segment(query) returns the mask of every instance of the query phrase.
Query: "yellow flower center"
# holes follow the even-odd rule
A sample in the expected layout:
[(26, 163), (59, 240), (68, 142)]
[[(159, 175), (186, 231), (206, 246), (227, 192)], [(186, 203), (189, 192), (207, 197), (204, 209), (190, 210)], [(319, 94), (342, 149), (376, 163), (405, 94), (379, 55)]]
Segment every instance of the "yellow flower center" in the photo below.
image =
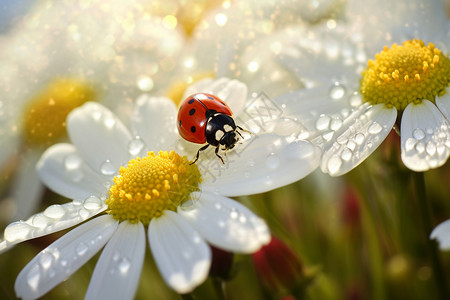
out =
[(386, 45), (383, 51), (375, 55), (375, 60), (369, 60), (367, 68), (362, 73), (362, 78), (360, 84), (360, 90), (365, 101), (374, 104), (383, 103), (389, 107), (395, 107), (399, 110), (403, 110), (410, 103), (417, 103), (425, 99), (434, 102), (436, 96), (444, 95), (446, 86), (449, 86), (450, 76), (450, 59), (431, 43), (426, 45), (420, 40), (405, 41), (402, 45), (393, 44), (390, 50)]
[(181, 157), (173, 150), (169, 152), (165, 151), (160, 151), (157, 156), (154, 152), (148, 152), (148, 156), (141, 158), (132, 159), (128, 163), (127, 167), (121, 167), (118, 175), (114, 177), (114, 185), (110, 188), (109, 197), (106, 201), (108, 208), (107, 212), (119, 221), (123, 221), (127, 220), (133, 223), (141, 222), (147, 226), (152, 218), (160, 216), (164, 210), (170, 210), (175, 211), (178, 206), (188, 200), (190, 193), (199, 190), (198, 186), (201, 181), (200, 173), (196, 164), (190, 165), (186, 156)]
[(33, 97), (25, 108), (23, 121), (24, 137), (27, 143), (31, 145), (37, 145), (48, 146), (54, 143), (66, 134), (65, 122), (66, 118), (70, 111), (88, 101), (93, 101), (96, 95), (93, 88), (84, 82), (74, 79), (64, 78), (66, 79), (57, 79), (53, 81), (40, 92)]

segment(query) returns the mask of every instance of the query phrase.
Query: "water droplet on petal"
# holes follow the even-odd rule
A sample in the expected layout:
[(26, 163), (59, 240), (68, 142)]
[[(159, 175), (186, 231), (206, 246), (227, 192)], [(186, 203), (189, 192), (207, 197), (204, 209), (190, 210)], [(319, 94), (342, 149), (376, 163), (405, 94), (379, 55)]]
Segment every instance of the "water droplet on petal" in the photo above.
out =
[(339, 129), (339, 127), (340, 129), (343, 123), (342, 120), (338, 118), (339, 119), (333, 119), (330, 124), (330, 129), (335, 131)]
[(345, 161), (349, 161), (352, 157), (353, 154), (351, 150), (347, 148), (346, 148), (342, 151), (341, 156), (341, 158)]
[(39, 262), (43, 269), (48, 269), (51, 265), (53, 260), (53, 256), (50, 253), (46, 252), (42, 252), (39, 257)]
[(359, 145), (360, 145), (364, 142), (365, 136), (363, 133), (357, 133), (354, 138), (355, 142)]
[(230, 213), (230, 218), (235, 219), (238, 217), (238, 211), (237, 213), (236, 209), (233, 208), (231, 212)]
[(104, 121), (103, 119), (104, 125), (108, 128), (112, 128), (116, 123), (116, 121), (115, 117), (111, 116), (105, 116)]
[(78, 213), (81, 218), (85, 219), (89, 216), (89, 212), (88, 211), (84, 209), (80, 209)]
[(345, 87), (339, 83), (337, 82), (330, 88), (329, 92), (329, 96), (333, 99), (336, 100), (340, 99), (345, 95), (346, 91)]
[(119, 264), (119, 270), (121, 273), (122, 274), (126, 274), (129, 270), (131, 266), (131, 265), (130, 261), (126, 258), (123, 258)]
[(350, 105), (353, 107), (354, 107), (358, 106), (362, 104), (362, 98), (360, 94), (357, 92), (355, 92), (350, 96), (349, 101)]
[(77, 155), (73, 154), (69, 154), (64, 160), (64, 165), (66, 170), (68, 171), (75, 170), (79, 168), (82, 162), (81, 158)]
[(89, 196), (84, 202), (83, 206), (88, 210), (95, 210), (99, 209), (102, 205), (102, 200), (95, 196)]
[(413, 131), (413, 137), (418, 140), (420, 140), (424, 138), (425, 136), (425, 132), (419, 128), (418, 128)]
[(340, 169), (342, 165), (342, 161), (341, 158), (336, 155), (333, 155), (328, 161), (327, 165), (329, 173), (332, 174), (333, 174), (337, 173)]
[(405, 143), (405, 150), (407, 151), (411, 151), (413, 149), (417, 142), (417, 140), (413, 138), (408, 138)]
[(434, 131), (433, 128), (429, 128), (426, 130), (427, 134), (432, 135)]
[(134, 156), (135, 155), (139, 154), (142, 149), (143, 149), (145, 144), (144, 143), (139, 137), (134, 138), (136, 139), (131, 140), (128, 146), (128, 150), (130, 154)]
[(346, 144), (347, 148), (348, 148), (352, 151), (354, 151), (356, 148), (356, 143), (353, 141), (348, 141), (347, 146)]
[(321, 136), (327, 141), (330, 141), (332, 138), (335, 132), (333, 131), (329, 131), (325, 133)]
[(38, 265), (35, 265), (29, 272), (27, 275), (27, 281), (28, 285), (33, 291), (37, 291), (41, 277), (41, 271)]
[(446, 149), (445, 145), (441, 144), (440, 144), (438, 145), (437, 146), (437, 153), (440, 155), (444, 154), (444, 153)]
[(65, 212), (61, 205), (56, 204), (48, 207), (43, 213), (43, 214), (49, 218), (58, 219), (64, 216)]
[(381, 132), (382, 131), (382, 127), (379, 123), (375, 122), (373, 123), (369, 126), (368, 131), (371, 134), (377, 134)]
[(424, 152), (425, 150), (425, 145), (423, 143), (419, 142), (418, 142), (415, 147), (416, 150), (419, 154)]
[(87, 252), (89, 248), (88, 247), (84, 242), (80, 242), (82, 243), (79, 243), (75, 250), (77, 254), (77, 255), (82, 256)]
[(107, 160), (101, 164), (100, 169), (101, 173), (104, 175), (111, 175), (115, 174), (116, 170), (114, 166), (110, 160)]
[(326, 130), (330, 127), (329, 126), (331, 119), (330, 117), (326, 115), (323, 115), (319, 117), (319, 118), (316, 122), (316, 129), (319, 130)]
[(270, 155), (266, 157), (266, 161), (267, 167), (271, 169), (275, 169), (279, 167), (280, 165), (280, 159), (278, 155), (274, 153), (271, 153)]
[(426, 152), (430, 155), (432, 156), (433, 155), (436, 153), (436, 144), (434, 142), (430, 141), (429, 141), (426, 146)]
[(250, 168), (251, 167), (255, 166), (255, 161), (253, 159), (249, 159), (248, 161), (247, 159), (247, 164)]
[(41, 213), (34, 215), (31, 220), (31, 224), (36, 227), (42, 228), (47, 226), (47, 225), (52, 221), (43, 214)]

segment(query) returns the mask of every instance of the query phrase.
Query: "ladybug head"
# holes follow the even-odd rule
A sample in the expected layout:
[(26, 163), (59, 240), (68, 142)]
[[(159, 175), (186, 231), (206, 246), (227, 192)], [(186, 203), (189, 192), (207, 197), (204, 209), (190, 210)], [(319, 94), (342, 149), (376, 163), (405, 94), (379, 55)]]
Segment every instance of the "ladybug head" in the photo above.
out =
[(225, 146), (225, 149), (233, 149), (238, 141), (239, 140), (237, 136), (236, 137), (236, 133), (233, 129), (233, 131), (226, 132), (220, 140), (219, 142), (220, 144)]

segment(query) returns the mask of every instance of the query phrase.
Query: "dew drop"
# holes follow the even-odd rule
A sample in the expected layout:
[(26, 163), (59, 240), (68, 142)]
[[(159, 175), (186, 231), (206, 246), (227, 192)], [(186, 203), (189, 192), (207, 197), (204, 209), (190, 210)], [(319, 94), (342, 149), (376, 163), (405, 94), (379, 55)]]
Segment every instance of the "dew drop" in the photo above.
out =
[(123, 258), (119, 264), (118, 266), (119, 270), (122, 274), (126, 274), (129, 270), (131, 266), (131, 262), (126, 258)]
[(368, 131), (371, 134), (377, 134), (381, 132), (382, 131), (382, 127), (379, 123), (375, 122), (373, 123), (369, 126)]
[(83, 256), (87, 252), (89, 248), (88, 247), (84, 242), (80, 242), (82, 243), (79, 243), (75, 250), (78, 256)]
[(119, 251), (115, 251), (112, 258), (114, 262), (115, 261), (118, 261), (120, 257), (120, 255)]
[(4, 233), (4, 237), (6, 241), (12, 242), (17, 240), (21, 240), (28, 237), (28, 236), (32, 231), (35, 228), (30, 225), (24, 222), (18, 221), (20, 222), (15, 222), (8, 225), (5, 230)]
[(418, 142), (415, 147), (416, 150), (419, 154), (424, 152), (425, 150), (425, 145), (423, 143), (419, 142)]
[(255, 166), (255, 161), (253, 159), (249, 159), (248, 161), (247, 159), (247, 164), (250, 168), (251, 167)]
[(84, 202), (83, 206), (88, 210), (96, 210), (100, 208), (102, 206), (102, 202), (98, 197), (94, 196), (89, 196)]
[(426, 130), (427, 134), (432, 135), (434, 132), (435, 131), (431, 128), (429, 128)]
[(337, 100), (342, 98), (345, 94), (346, 90), (344, 86), (337, 82), (330, 88), (329, 93), (329, 95), (332, 99)]
[(68, 155), (64, 160), (64, 166), (66, 170), (66, 171), (70, 171), (75, 170), (80, 168), (82, 162), (81, 158), (77, 155), (71, 154), (72, 155)]
[(355, 142), (359, 145), (360, 145), (364, 142), (365, 136), (363, 133), (357, 133), (354, 138)]
[(116, 171), (115, 167), (114, 166), (110, 160), (107, 160), (103, 162), (100, 167), (100, 170), (103, 175), (113, 175)]
[(64, 216), (65, 212), (61, 205), (56, 204), (48, 207), (43, 213), (46, 217), (56, 219), (58, 219)]
[(362, 104), (362, 98), (360, 94), (357, 92), (355, 92), (350, 96), (349, 101), (350, 105), (353, 107), (354, 107), (358, 106)]
[(134, 138), (136, 139), (131, 140), (128, 146), (128, 150), (130, 154), (134, 156), (135, 155), (139, 154), (140, 152), (144, 147), (144, 142), (138, 137)]
[(84, 209), (80, 209), (78, 213), (81, 218), (86, 219), (88, 216), (89, 218), (89, 213), (88, 211)]
[(247, 219), (245, 215), (243, 213), (239, 218), (239, 222), (244, 224), (245, 223), (247, 222)]
[(105, 116), (103, 121), (105, 126), (108, 128), (112, 128), (116, 123), (116, 121), (115, 117), (111, 116)]
[(231, 212), (230, 213), (230, 218), (235, 219), (237, 218), (239, 214), (238, 213), (236, 210), (236, 209), (233, 208)]
[(347, 148), (348, 148), (352, 151), (354, 151), (356, 148), (356, 143), (353, 141), (348, 141), (347, 146), (346, 144)]
[(351, 150), (347, 148), (346, 148), (342, 151), (341, 156), (341, 158), (345, 161), (349, 161), (352, 157), (353, 154)]
[(432, 156), (433, 155), (436, 153), (436, 146), (434, 142), (429, 141), (426, 145), (426, 151), (428, 154)]
[(274, 153), (271, 153), (270, 155), (266, 157), (266, 163), (268, 168), (271, 169), (275, 169), (279, 167), (280, 165), (280, 159), (278, 155)]
[(335, 131), (339, 129), (339, 127), (340, 129), (343, 123), (342, 120), (338, 118), (339, 119), (333, 119), (330, 124), (330, 129)]
[(342, 165), (342, 161), (341, 158), (336, 155), (333, 155), (328, 161), (327, 165), (329, 173), (332, 174), (333, 174), (337, 173), (340, 169)]
[(327, 141), (330, 141), (332, 138), (335, 132), (333, 131), (329, 131), (325, 133), (321, 136)]
[(331, 119), (329, 116), (323, 115), (319, 117), (319, 118), (316, 122), (316, 129), (319, 130), (326, 130), (330, 127), (329, 126)]
[(422, 140), (425, 136), (425, 132), (419, 128), (418, 128), (413, 131), (413, 137), (418, 140)]
[(63, 259), (63, 261), (62, 259), (60, 263), (62, 267), (66, 267), (68, 264), (67, 260)]
[(53, 256), (50, 253), (46, 252), (42, 252), (39, 258), (39, 262), (43, 269), (48, 269), (51, 265), (53, 260)]
[(436, 149), (438, 154), (440, 155), (444, 154), (444, 153), (446, 149), (445, 145), (441, 144), (438, 144), (440, 145), (437, 145), (437, 149)]
[(40, 213), (35, 215), (34, 215), (31, 220), (31, 224), (36, 227), (42, 228), (47, 226), (50, 222), (51, 220), (44, 215), (45, 214)]
[(412, 138), (408, 138), (405, 143), (405, 149), (406, 151), (410, 151), (413, 150), (415, 145), (416, 145), (417, 141), (416, 139)]
[(40, 269), (38, 265), (35, 265), (29, 272), (27, 275), (27, 283), (30, 288), (34, 291), (37, 291), (41, 277), (41, 273)]
[(84, 201), (84, 200), (77, 198), (73, 200), (72, 203), (77, 206), (82, 205)]

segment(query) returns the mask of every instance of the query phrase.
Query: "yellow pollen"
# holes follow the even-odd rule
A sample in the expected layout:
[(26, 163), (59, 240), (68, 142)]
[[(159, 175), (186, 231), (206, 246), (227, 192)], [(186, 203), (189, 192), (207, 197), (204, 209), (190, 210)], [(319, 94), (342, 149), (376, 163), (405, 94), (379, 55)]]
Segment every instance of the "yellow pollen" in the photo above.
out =
[(93, 87), (82, 81), (71, 78), (60, 78), (51, 82), (41, 91), (30, 100), (24, 111), (23, 125), (25, 141), (30, 145), (35, 145), (48, 146), (54, 143), (66, 134), (65, 122), (66, 118), (70, 111), (86, 102), (95, 100), (96, 95)]
[(106, 201), (108, 208), (107, 213), (111, 214), (114, 218), (120, 221), (127, 220), (132, 223), (140, 222), (147, 226), (152, 218), (160, 216), (164, 210), (169, 210), (176, 211), (178, 206), (188, 200), (191, 192), (199, 190), (198, 186), (201, 181), (200, 173), (196, 164), (190, 165), (186, 156), (181, 157), (173, 150), (169, 152), (165, 151), (160, 151), (157, 156), (154, 152), (148, 152), (148, 156), (142, 158), (138, 157), (129, 161), (127, 167), (121, 167), (118, 175), (114, 177), (114, 185), (110, 188), (109, 197)]
[(360, 82), (360, 91), (363, 95), (364, 101), (373, 104), (383, 103), (389, 107), (395, 107), (399, 110), (403, 110), (410, 103), (416, 103), (422, 100), (426, 99), (434, 102), (436, 96), (442, 96), (445, 92), (445, 88), (449, 86), (450, 78), (450, 59), (445, 55), (431, 43), (426, 45), (420, 40), (417, 39), (404, 42), (402, 45), (393, 44), (390, 50), (386, 45), (381, 52), (375, 55), (375, 60), (369, 60), (367, 68), (362, 73), (362, 78)]

